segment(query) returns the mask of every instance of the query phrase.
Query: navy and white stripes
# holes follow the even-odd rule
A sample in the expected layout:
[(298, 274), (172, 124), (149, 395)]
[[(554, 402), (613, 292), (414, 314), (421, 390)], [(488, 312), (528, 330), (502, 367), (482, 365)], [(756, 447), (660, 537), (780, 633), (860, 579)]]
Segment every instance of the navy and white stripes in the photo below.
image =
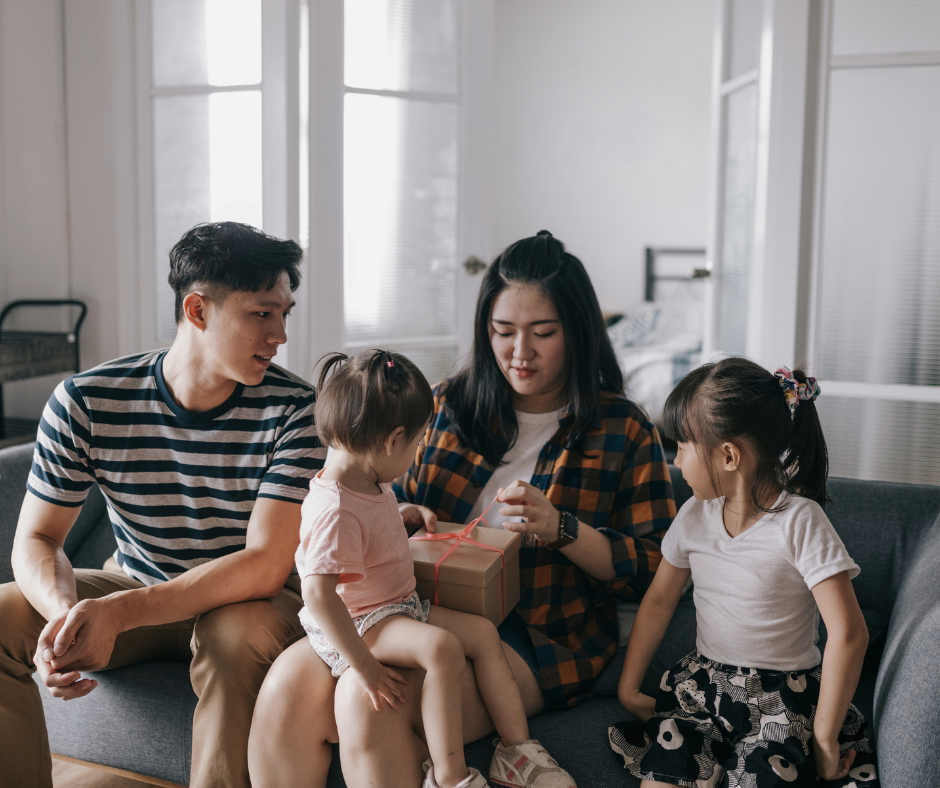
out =
[(272, 364), (260, 385), (249, 387), (239, 384), (226, 402), (209, 412), (195, 413), (182, 410), (170, 396), (162, 376), (164, 350), (118, 359), (70, 378), (59, 385), (46, 405), (41, 422), (27, 489), (42, 499), (61, 506), (81, 506), (93, 482), (98, 483), (105, 497), (118, 546), (118, 561), (130, 576), (148, 585), (177, 576), (188, 569), (243, 548), (253, 503), (258, 496), (302, 503), (312, 476), (322, 467), (327, 452), (320, 444), (313, 421), (314, 388), (299, 378)]

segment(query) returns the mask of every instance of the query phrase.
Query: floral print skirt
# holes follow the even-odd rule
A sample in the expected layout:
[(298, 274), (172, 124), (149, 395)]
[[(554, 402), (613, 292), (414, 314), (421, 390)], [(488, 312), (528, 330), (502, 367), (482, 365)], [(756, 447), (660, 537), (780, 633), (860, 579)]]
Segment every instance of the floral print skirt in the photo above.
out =
[(867, 723), (854, 705), (850, 706), (839, 737), (840, 752), (854, 749), (857, 754), (848, 776), (836, 782), (821, 782), (815, 770), (812, 747), (813, 722), (819, 694), (821, 666), (806, 670), (787, 672), (737, 667), (714, 662), (695, 651), (664, 674), (656, 700), (655, 713), (645, 724), (634, 720), (616, 724), (608, 730), (611, 746), (624, 760), (626, 768), (638, 779), (656, 780), (692, 788), (714, 788), (718, 786), (753, 788), (836, 786), (843, 788), (875, 788), (879, 785), (871, 737)]

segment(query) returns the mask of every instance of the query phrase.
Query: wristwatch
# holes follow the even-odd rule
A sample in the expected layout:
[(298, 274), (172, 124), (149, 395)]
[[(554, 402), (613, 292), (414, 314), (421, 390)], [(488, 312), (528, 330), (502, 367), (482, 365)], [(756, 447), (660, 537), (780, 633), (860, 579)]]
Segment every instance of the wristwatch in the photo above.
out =
[(576, 516), (563, 510), (559, 512), (559, 531), (558, 538), (550, 542), (544, 543), (544, 546), (553, 549), (560, 549), (576, 541), (578, 534), (579, 521)]

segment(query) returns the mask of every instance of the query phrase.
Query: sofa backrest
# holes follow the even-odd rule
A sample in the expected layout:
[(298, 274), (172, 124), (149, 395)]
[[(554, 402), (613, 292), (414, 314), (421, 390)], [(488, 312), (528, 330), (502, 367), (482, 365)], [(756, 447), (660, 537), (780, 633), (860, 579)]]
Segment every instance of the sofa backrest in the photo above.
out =
[[(12, 581), (13, 577), (10, 559), (16, 526), (26, 489), (26, 484), (32, 462), (34, 443), (29, 443), (0, 450), (0, 583)], [(79, 554), (91, 535), (100, 530), (106, 511), (104, 499), (97, 486), (93, 484), (81, 512), (66, 541), (65, 552), (71, 560)]]
[(916, 559), (922, 542), (940, 514), (940, 487), (831, 478), (828, 485), (831, 502), (826, 505), (826, 512), (850, 554), (862, 570), (853, 583), (861, 607), (889, 618), (901, 586)]

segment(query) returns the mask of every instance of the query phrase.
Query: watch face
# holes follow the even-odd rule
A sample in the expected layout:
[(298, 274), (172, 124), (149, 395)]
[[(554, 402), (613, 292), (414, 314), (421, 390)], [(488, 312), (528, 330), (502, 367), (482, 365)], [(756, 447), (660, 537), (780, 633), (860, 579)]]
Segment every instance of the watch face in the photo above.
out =
[(577, 535), (576, 524), (571, 522), (573, 520), (577, 520), (568, 512), (563, 512), (560, 522), (560, 537), (566, 538), (570, 541), (574, 541)]

